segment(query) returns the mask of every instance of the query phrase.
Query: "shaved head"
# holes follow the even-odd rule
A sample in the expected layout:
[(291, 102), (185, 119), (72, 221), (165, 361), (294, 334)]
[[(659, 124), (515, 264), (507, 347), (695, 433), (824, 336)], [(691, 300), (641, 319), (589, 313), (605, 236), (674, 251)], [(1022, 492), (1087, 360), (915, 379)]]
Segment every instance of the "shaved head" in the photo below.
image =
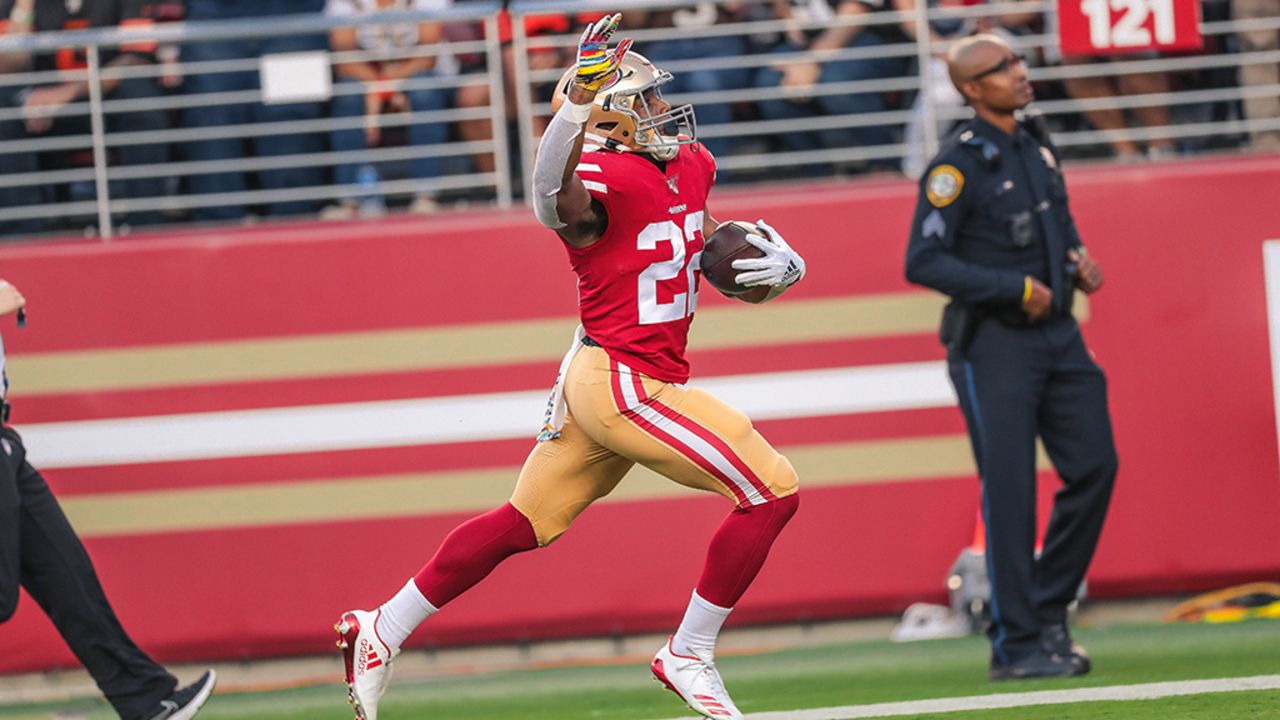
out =
[(1010, 48), (1002, 38), (991, 34), (979, 34), (964, 38), (953, 45), (949, 50), (947, 56), (948, 71), (953, 85), (964, 95), (962, 85), (971, 80), (978, 74), (998, 63), (1010, 52)]
[(947, 56), (948, 71), (952, 83), (978, 115), (992, 119), (997, 116), (1004, 117), (1004, 124), (1015, 122), (1012, 115), (1035, 98), (1029, 81), (1024, 57), (1011, 49), (1004, 39), (992, 34), (979, 34), (962, 39), (950, 47)]

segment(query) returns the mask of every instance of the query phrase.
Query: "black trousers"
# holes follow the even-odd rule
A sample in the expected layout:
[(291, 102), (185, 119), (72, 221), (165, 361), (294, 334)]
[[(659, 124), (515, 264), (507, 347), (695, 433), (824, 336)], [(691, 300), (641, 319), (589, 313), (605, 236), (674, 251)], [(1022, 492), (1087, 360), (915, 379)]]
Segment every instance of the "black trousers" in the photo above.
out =
[(27, 460), (21, 437), (9, 426), (0, 430), (0, 624), (10, 619), (17, 608), (20, 584), (41, 607), (123, 720), (146, 720), (176, 687), (176, 679), (135, 645), (117, 619), (101, 587), (90, 558), (42, 476)]
[[(983, 512), (986, 524), (988, 571), (992, 588), (992, 623), (989, 629), (994, 662), (1007, 664), (1035, 651), (1042, 626), (1065, 623), (1067, 605), (1073, 600), (1094, 553), (1111, 496), (1118, 465), (1107, 404), (1105, 376), (1089, 354), (1074, 318), (1062, 316), (1037, 326), (1010, 327), (991, 317), (980, 322), (967, 349), (949, 352), (949, 372), (964, 414), (982, 483)], [(1036, 437), (1040, 438), (1064, 485), (1057, 491), (1041, 557), (1034, 556), (1036, 528)]]

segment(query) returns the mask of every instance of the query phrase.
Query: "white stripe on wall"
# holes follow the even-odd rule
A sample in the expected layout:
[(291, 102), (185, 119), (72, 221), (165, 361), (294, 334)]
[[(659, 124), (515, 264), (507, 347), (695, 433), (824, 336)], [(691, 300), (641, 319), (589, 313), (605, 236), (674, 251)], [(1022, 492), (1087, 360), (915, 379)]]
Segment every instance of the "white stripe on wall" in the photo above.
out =
[[(540, 428), (547, 394), (544, 390), (399, 400), (25, 425), (21, 429), (34, 465), (44, 468), (79, 467), (436, 444), (534, 437)], [(864, 413), (955, 405), (955, 399), (942, 361), (716, 377), (694, 383), (758, 420)]]

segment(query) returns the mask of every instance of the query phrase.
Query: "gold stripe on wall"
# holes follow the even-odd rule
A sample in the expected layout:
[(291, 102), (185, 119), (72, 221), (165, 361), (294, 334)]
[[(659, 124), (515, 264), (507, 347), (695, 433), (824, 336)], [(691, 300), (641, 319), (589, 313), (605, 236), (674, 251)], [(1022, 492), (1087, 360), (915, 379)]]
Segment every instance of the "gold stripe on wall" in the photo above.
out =
[[(485, 511), (509, 498), (519, 467), (506, 467), (441, 473), (418, 473), (237, 486), (72, 496), (61, 503), (81, 535), (95, 537), (273, 526), (314, 522), (333, 522)], [(938, 478), (975, 476), (967, 439), (961, 434), (944, 436), (808, 445), (783, 450), (799, 472), (803, 488), (889, 483)], [(676, 498), (690, 495), (688, 490), (642, 467), (637, 467), (604, 502)], [(1041, 469), (1049, 467), (1041, 452)]]
[[(13, 384), (29, 395), (121, 390), (322, 377), (557, 360), (564, 353), (577, 318), (563, 317), (552, 319), (144, 347), (28, 354), (8, 358), (8, 371)], [(691, 341), (694, 348), (709, 349), (747, 345), (762, 337), (780, 343), (934, 332), (943, 298), (926, 291), (775, 303), (765, 306), (738, 305), (700, 310)]]

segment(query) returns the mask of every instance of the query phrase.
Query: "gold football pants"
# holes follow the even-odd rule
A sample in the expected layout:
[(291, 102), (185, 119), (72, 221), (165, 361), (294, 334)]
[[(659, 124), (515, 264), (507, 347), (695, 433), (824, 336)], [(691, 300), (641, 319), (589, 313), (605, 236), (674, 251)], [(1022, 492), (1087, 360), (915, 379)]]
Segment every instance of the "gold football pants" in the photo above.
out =
[(560, 437), (537, 443), (523, 466), (510, 503), (530, 520), (540, 545), (547, 545), (561, 535), (587, 506), (610, 493), (637, 462), (685, 486), (720, 493), (741, 507), (762, 504), (797, 492), (797, 476), (789, 461), (756, 432), (747, 416), (706, 392), (652, 379), (611, 358), (600, 347), (586, 346), (577, 352), (563, 381), (568, 410)]

